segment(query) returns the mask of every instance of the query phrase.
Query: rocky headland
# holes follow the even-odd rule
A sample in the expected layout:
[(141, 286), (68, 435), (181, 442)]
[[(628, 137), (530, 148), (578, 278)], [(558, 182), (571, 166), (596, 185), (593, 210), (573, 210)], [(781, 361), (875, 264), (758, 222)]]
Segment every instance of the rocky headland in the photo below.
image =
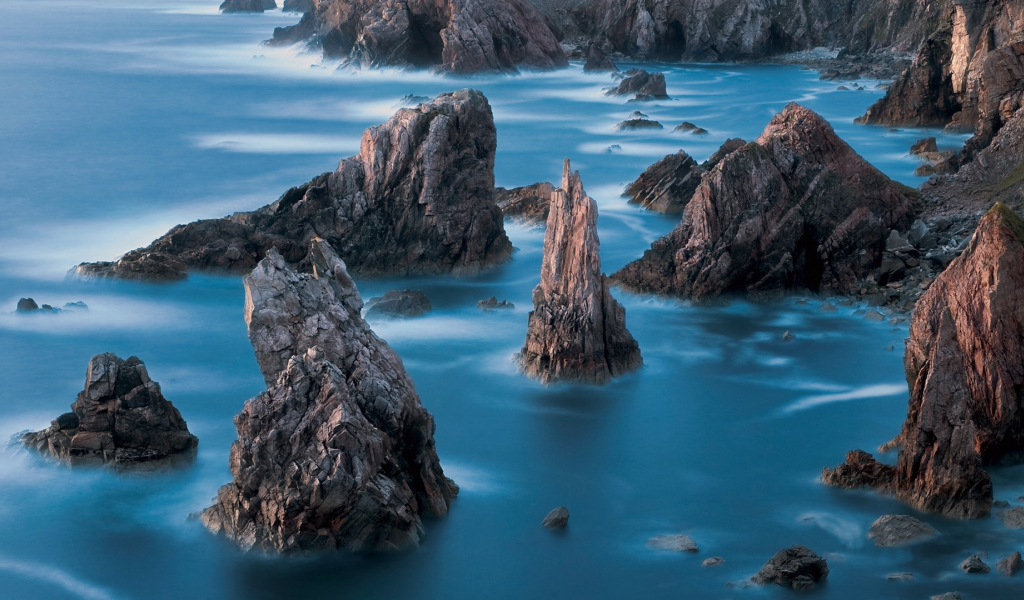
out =
[(545, 383), (560, 381), (600, 384), (640, 367), (642, 363), (639, 347), (625, 326), (625, 309), (611, 296), (609, 280), (601, 271), (597, 226), (597, 203), (585, 193), (578, 172), (573, 172), (567, 158), (564, 164), (562, 186), (553, 192), (546, 229), (540, 284), (533, 291), (534, 310), (530, 313), (526, 342), (517, 358), (524, 373)]
[(353, 272), (364, 275), (471, 274), (509, 259), (512, 247), (504, 231), (501, 211), (495, 203), (494, 185), (495, 127), (488, 100), (478, 91), (464, 90), (438, 96), (434, 101), (398, 111), (387, 123), (365, 130), (359, 155), (340, 161), (338, 169), (288, 191), (277, 201), (256, 211), (176, 226), (149, 246), (129, 252), (114, 262), (84, 263), (72, 270), (71, 276), (155, 280), (183, 280), (189, 271), (249, 272), (273, 247), (287, 260), (308, 271), (307, 250), (314, 237), (329, 241)]
[[(624, 195), (629, 197), (631, 203), (638, 204), (653, 211), (665, 213), (681, 213), (701, 182), (702, 176), (711, 170), (725, 157), (746, 144), (742, 139), (728, 139), (721, 148), (703, 163), (699, 164), (683, 150), (668, 156), (647, 168), (637, 179), (626, 188)], [(690, 130), (698, 130), (695, 125)]]
[(313, 239), (309, 251), (313, 274), (298, 273), (273, 248), (244, 281), (246, 294), (245, 317), (259, 367), (268, 385), (267, 391), (247, 401), (235, 420), (239, 437), (229, 453), (233, 481), (219, 489), (216, 503), (201, 514), (202, 521), (212, 532), (224, 534), (242, 548), (294, 554), (319, 550), (380, 551), (399, 550), (417, 546), (423, 533), (422, 515), (444, 516), (459, 488), (443, 474), (435, 449), (433, 418), (421, 403), (399, 356), (361, 319), (362, 300), (342, 260), (325, 240)]

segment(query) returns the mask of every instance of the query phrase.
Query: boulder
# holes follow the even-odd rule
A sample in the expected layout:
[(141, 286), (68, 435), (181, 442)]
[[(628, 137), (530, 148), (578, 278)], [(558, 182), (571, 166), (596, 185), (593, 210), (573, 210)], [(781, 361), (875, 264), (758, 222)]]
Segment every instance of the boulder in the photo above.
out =
[(1021, 552), (1014, 552), (1014, 553), (998, 561), (996, 565), (996, 570), (1001, 573), (1007, 576), (1012, 576), (1024, 566), (1024, 560), (1022, 560)]
[(650, 539), (647, 543), (648, 547), (655, 549), (677, 552), (698, 553), (699, 549), (697, 545), (688, 535), (682, 534), (673, 534), (669, 535), (661, 535)]
[(312, 239), (322, 237), (334, 246), (353, 271), (361, 275), (472, 274), (510, 258), (512, 247), (503, 229), (501, 210), (494, 203), (494, 164), (496, 132), (489, 102), (479, 91), (465, 90), (440, 96), (413, 109), (402, 109), (386, 123), (363, 133), (360, 154), (340, 162), (338, 169), (285, 193), (279, 200), (256, 211), (177, 226), (147, 247), (129, 252), (116, 262), (84, 263), (73, 270), (72, 275), (130, 279), (183, 280), (189, 270), (249, 271), (273, 248), (308, 271), (307, 250)]
[(959, 564), (960, 569), (969, 574), (986, 574), (992, 570), (988, 565), (984, 563), (980, 557), (976, 555), (973, 555)]
[(496, 202), (505, 217), (510, 217), (533, 223), (546, 223), (549, 211), (551, 196), (555, 189), (552, 184), (544, 182), (508, 190), (504, 188), (496, 188), (495, 193)]
[(212, 532), (224, 534), (242, 548), (283, 553), (303, 553), (320, 550), (391, 551), (417, 546), (423, 533), (422, 516), (444, 516), (459, 488), (443, 474), (435, 449), (433, 419), (421, 402), (399, 356), (361, 318), (362, 300), (344, 264), (325, 240), (313, 239), (310, 252), (313, 274), (300, 274), (274, 249), (243, 279), (246, 293), (245, 319), (258, 364), (269, 389), (246, 402), (234, 421), (239, 435), (230, 452), (231, 482), (220, 488), (215, 504), (203, 512), (200, 519)]
[(277, 8), (276, 0), (225, 0), (219, 7), (220, 11), (225, 13), (246, 12), (253, 12), (260, 13)]
[(776, 553), (760, 570), (753, 578), (754, 582), (762, 585), (774, 583), (786, 587), (791, 587), (795, 590), (803, 590), (815, 587), (816, 583), (827, 578), (829, 571), (826, 561), (804, 546), (793, 546)]
[(606, 91), (606, 95), (615, 95), (620, 96), (633, 95), (635, 100), (642, 101), (668, 99), (664, 74), (657, 72), (651, 73), (643, 69), (631, 69), (626, 71), (623, 78), (616, 87)]
[(701, 564), (706, 567), (713, 566), (718, 566), (724, 563), (725, 559), (721, 557), (710, 557), (706, 559)]
[(912, 191), (888, 179), (839, 138), (824, 119), (802, 106), (791, 104), (775, 117), (756, 141), (740, 147), (720, 160), (703, 178), (685, 209), (683, 221), (668, 235), (654, 242), (645, 255), (611, 276), (613, 280), (635, 291), (674, 295), (700, 301), (736, 291), (757, 297), (773, 297), (792, 289), (808, 288), (814, 291), (852, 294), (859, 288), (858, 281), (877, 269), (883, 252), (885, 235), (892, 229), (908, 226), (913, 212)]
[(638, 344), (626, 328), (625, 309), (611, 296), (609, 280), (602, 274), (597, 231), (597, 203), (585, 193), (578, 172), (572, 172), (567, 158), (563, 170), (562, 188), (554, 191), (546, 230), (540, 283), (533, 291), (534, 310), (530, 313), (526, 341), (517, 358), (523, 372), (547, 384), (558, 380), (599, 384), (641, 367), (642, 360)]
[(110, 464), (120, 467), (130, 467), (155, 461), (166, 462), (177, 458), (185, 462), (194, 458), (198, 439), (190, 433), (178, 410), (162, 395), (159, 384), (151, 380), (143, 362), (134, 356), (124, 360), (111, 353), (95, 355), (88, 364), (84, 389), (71, 406), (72, 412), (63, 414), (52, 421), (50, 428), (22, 435), (22, 442), (28, 447), (63, 462), (74, 465), (89, 464)]
[(927, 137), (929, 138), (920, 139), (911, 146), (909, 153), (916, 156), (928, 153), (937, 153), (938, 151), (937, 145), (935, 137)]
[(617, 72), (618, 69), (614, 62), (605, 54), (598, 44), (591, 43), (588, 48), (586, 55), (586, 61), (584, 67), (584, 72), (597, 72), (606, 71)]
[(939, 535), (938, 531), (930, 525), (908, 515), (884, 515), (873, 522), (867, 535), (880, 547), (901, 546), (929, 540)]
[(728, 154), (745, 145), (745, 141), (738, 139), (730, 139), (714, 154), (710, 158), (700, 165), (683, 150), (668, 156), (650, 166), (632, 183), (626, 188), (624, 195), (630, 197), (630, 202), (658, 212), (667, 213), (681, 213), (699, 185), (704, 174), (711, 170)]
[(564, 528), (568, 525), (569, 517), (569, 512), (567, 508), (563, 506), (560, 506), (550, 511), (542, 521), (542, 526), (543, 526), (549, 529), (560, 529)]
[(17, 304), (16, 311), (22, 313), (31, 312), (39, 310), (38, 304), (31, 298), (21, 298)]
[(1014, 507), (1003, 512), (1001, 516), (1003, 522), (1006, 527), (1013, 529), (1024, 529), (1024, 507)]
[(431, 312), (432, 306), (429, 300), (423, 292), (418, 290), (390, 290), (380, 297), (373, 297), (367, 301), (366, 317), (416, 317)]
[(632, 118), (621, 122), (615, 126), (615, 131), (629, 131), (653, 129), (664, 129), (663, 125), (659, 122), (644, 118)]

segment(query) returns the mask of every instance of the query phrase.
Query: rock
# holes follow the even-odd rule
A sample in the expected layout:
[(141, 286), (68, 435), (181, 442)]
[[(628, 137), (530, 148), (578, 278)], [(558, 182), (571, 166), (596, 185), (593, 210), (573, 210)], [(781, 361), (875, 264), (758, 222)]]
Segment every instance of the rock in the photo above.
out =
[(719, 566), (725, 562), (724, 558), (715, 556), (717, 557), (710, 557), (706, 559), (701, 564), (706, 567), (713, 566)]
[(616, 87), (607, 91), (605, 95), (634, 95), (635, 100), (644, 101), (657, 99), (659, 100), (668, 99), (664, 74), (658, 72), (650, 73), (643, 69), (631, 69), (625, 72), (625, 76)]
[(466, 74), (485, 72), (515, 72), (518, 68), (549, 69), (566, 67), (568, 63), (551, 24), (528, 2), (521, 0), (416, 0), (399, 2), (394, 0), (318, 0), (295, 26), (275, 29), (271, 45), (282, 45), (308, 39), (311, 46), (321, 47), (326, 57), (343, 59), (346, 63), (362, 67), (431, 67), (443, 73)]
[(616, 144), (612, 144), (605, 149), (604, 153), (606, 154), (610, 154), (621, 151), (622, 149), (620, 145)]
[(267, 10), (277, 9), (276, 0), (225, 0), (219, 7), (220, 11), (225, 13), (244, 12), (252, 12), (261, 13)]
[(804, 546), (793, 546), (787, 549), (779, 551), (764, 565), (753, 579), (755, 583), (763, 585), (773, 583), (798, 590), (808, 589), (814, 587), (815, 583), (827, 578), (829, 571), (826, 561)]
[(681, 132), (679, 131), (686, 132), (691, 132), (699, 128), (698, 126), (691, 122), (683, 122), (672, 131)]
[(128, 467), (153, 461), (192, 460), (199, 440), (190, 433), (178, 410), (162, 396), (159, 384), (150, 379), (145, 365), (136, 356), (123, 360), (110, 353), (95, 355), (89, 362), (84, 389), (71, 406), (73, 412), (60, 415), (44, 430), (22, 435), (22, 442), (30, 448), (68, 464), (110, 464), (120, 467)]
[(486, 300), (482, 300), (477, 303), (478, 307), (486, 311), (501, 309), (514, 309), (515, 305), (511, 302), (507, 300), (503, 300), (499, 301), (495, 296), (493, 296)]
[(73, 270), (73, 275), (173, 281), (185, 278), (188, 270), (250, 271), (273, 247), (292, 263), (305, 261), (299, 266), (308, 270), (307, 250), (313, 238), (322, 237), (334, 246), (353, 271), (361, 275), (472, 274), (510, 258), (512, 247), (503, 229), (501, 210), (494, 204), (494, 160), (496, 133), (489, 103), (482, 94), (471, 89), (443, 95), (414, 109), (401, 109), (386, 124), (370, 128), (363, 134), (360, 155), (341, 161), (337, 170), (285, 193), (278, 201), (253, 212), (177, 226), (148, 247), (129, 252), (116, 262), (83, 264)]
[(875, 310), (870, 310), (864, 313), (864, 319), (875, 322), (881, 322), (885, 321), (885, 317), (882, 314)]
[(910, 154), (915, 155), (915, 156), (927, 153), (937, 153), (938, 151), (937, 145), (935, 137), (927, 137), (929, 138), (920, 139), (910, 147)]
[(883, 547), (900, 546), (929, 540), (939, 535), (938, 531), (930, 525), (907, 515), (884, 515), (872, 523), (867, 536), (875, 541), (876, 546)]
[(995, 500), (992, 504), (993, 508), (1009, 508), (1010, 505), (1008, 501), (1002, 500)]
[(246, 551), (253, 548), (268, 552), (301, 553), (321, 550), (378, 551), (400, 550), (418, 545), (423, 531), (421, 515), (444, 516), (458, 488), (444, 476), (435, 450), (433, 417), (423, 407), (399, 356), (361, 318), (362, 300), (344, 264), (325, 240), (314, 239), (310, 246), (311, 275), (296, 273), (274, 249), (243, 280), (246, 292), (245, 319), (259, 366), (269, 389), (246, 402), (234, 421), (239, 434), (229, 456), (233, 481), (219, 489), (216, 503), (201, 514), (202, 521), (213, 533), (222, 533)]
[(784, 342), (788, 342), (792, 341), (796, 339), (796, 336), (789, 332), (789, 331), (785, 331), (782, 337), (782, 341)]
[[(992, 484), (984, 466), (1014, 459), (1024, 453), (1024, 430), (1018, 425), (1023, 408), (1019, 391), (1024, 388), (1024, 372), (1018, 367), (1024, 355), (1024, 220), (998, 202), (981, 220), (966, 250), (934, 281), (916, 304), (905, 352), (904, 363), (910, 390), (908, 416), (899, 435), (885, 448), (901, 446), (895, 469), (887, 472), (888, 480), (876, 481), (872, 487), (879, 487), (918, 509), (957, 518), (978, 518), (989, 515), (993, 501)], [(979, 302), (963, 302), (961, 298), (978, 298)], [(839, 469), (864, 467), (845, 465)]]
[(746, 144), (742, 139), (730, 139), (714, 154), (706, 161), (700, 165), (684, 151), (669, 155), (647, 168), (641, 176), (627, 187), (623, 195), (630, 197), (630, 202), (658, 212), (669, 213), (678, 213), (682, 211), (700, 184), (703, 174), (711, 170), (727, 155)]
[(37, 311), (39, 308), (38, 304), (31, 298), (21, 298), (17, 304), (16, 311), (21, 313)]
[(974, 555), (966, 559), (959, 565), (960, 569), (969, 574), (983, 574), (991, 572), (991, 568), (981, 560), (982, 559), (976, 555)]
[(567, 508), (563, 506), (560, 506), (550, 511), (545, 517), (542, 522), (543, 526), (549, 529), (560, 529), (564, 528), (568, 525), (569, 517), (569, 512)]
[(73, 311), (76, 310), (88, 310), (88, 305), (82, 301), (76, 301), (63, 304), (63, 310)]
[(417, 317), (432, 311), (432, 306), (429, 300), (423, 292), (418, 290), (390, 290), (380, 297), (371, 298), (367, 303), (366, 317)]
[(908, 243), (920, 250), (929, 250), (936, 247), (937, 244), (934, 237), (927, 226), (922, 220), (918, 219), (913, 224), (908, 234)]
[(584, 191), (578, 172), (572, 172), (567, 158), (563, 170), (562, 188), (554, 192), (546, 230), (540, 283), (533, 291), (534, 310), (530, 313), (526, 343), (517, 358), (524, 373), (547, 384), (560, 380), (599, 384), (641, 367), (642, 361), (639, 346), (626, 328), (624, 308), (612, 297), (607, 277), (602, 274), (597, 231), (597, 204)]
[(904, 261), (888, 252), (886, 252), (883, 256), (881, 265), (879, 269), (879, 284), (884, 285), (904, 279), (906, 275), (907, 264)]
[(914, 577), (913, 573), (893, 573), (886, 576), (887, 581), (914, 581), (915, 577)]
[(313, 9), (316, 0), (284, 0), (282, 8), (282, 12), (291, 12), (304, 13)]
[(655, 549), (678, 552), (695, 553), (699, 553), (699, 548), (688, 535), (682, 534), (674, 534), (670, 535), (662, 535), (649, 539), (647, 543), (648, 547)]
[(996, 565), (996, 570), (1001, 573), (1007, 576), (1013, 576), (1024, 564), (1022, 557), (1020, 552), (1014, 552), (1013, 554), (998, 561)]
[(1002, 519), (1005, 526), (1012, 529), (1024, 529), (1024, 507), (1015, 507), (1002, 512)]
[(586, 61), (584, 67), (584, 72), (592, 72), (609, 71), (616, 72), (618, 69), (614, 62), (603, 52), (599, 45), (591, 43), (588, 48)]
[(635, 130), (654, 129), (663, 129), (663, 125), (659, 122), (647, 119), (636, 118), (634, 119), (629, 119), (619, 123), (614, 127), (618, 131)]
[(513, 217), (529, 222), (536, 222), (543, 223), (547, 221), (551, 197), (555, 189), (552, 184), (544, 182), (508, 190), (504, 188), (496, 188), (495, 193), (496, 202), (505, 217)]
[(675, 295), (699, 301), (712, 299), (726, 293), (742, 292), (759, 297), (775, 297), (788, 289), (801, 288), (847, 295), (858, 289), (858, 282), (879, 266), (885, 232), (908, 224), (914, 208), (908, 189), (893, 182), (857, 155), (820, 116), (798, 105), (792, 104), (775, 117), (757, 140), (728, 154), (703, 178), (686, 208), (682, 222), (668, 235), (656, 241), (643, 257), (612, 275), (612, 279), (635, 291)]
[(913, 250), (913, 247), (906, 236), (901, 235), (896, 230), (892, 230), (886, 239), (885, 250), (889, 252), (908, 252)]
[(851, 91), (849, 90), (851, 89), (844, 85), (840, 85), (835, 89), (838, 91)]
[(708, 135), (709, 133), (706, 129), (698, 127), (692, 131), (692, 135)]
[(415, 108), (421, 104), (430, 102), (430, 98), (426, 96), (408, 94), (400, 99), (394, 108)]
[(948, 592), (940, 595), (932, 596), (930, 600), (962, 600), (961, 593), (953, 591), (955, 592)]
[(838, 308), (835, 305), (828, 301), (824, 301), (819, 307), (818, 309), (820, 312), (833, 313), (838, 312)]

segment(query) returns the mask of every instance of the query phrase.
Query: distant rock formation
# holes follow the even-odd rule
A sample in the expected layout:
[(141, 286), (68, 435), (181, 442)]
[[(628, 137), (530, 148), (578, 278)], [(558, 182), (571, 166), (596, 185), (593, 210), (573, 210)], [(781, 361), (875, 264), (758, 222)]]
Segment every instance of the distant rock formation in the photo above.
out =
[(434, 68), (442, 72), (460, 74), (528, 69), (553, 69), (567, 66), (567, 61), (551, 23), (528, 2), (521, 0), (317, 0), (296, 26), (275, 29), (271, 44), (288, 44), (307, 39), (321, 48), (327, 57), (345, 59), (348, 63), (364, 67), (382, 67), (405, 66)]
[(443, 475), (434, 446), (434, 420), (421, 403), (399, 357), (361, 318), (362, 300), (343, 262), (324, 240), (311, 241), (312, 275), (296, 273), (273, 248), (244, 281), (246, 293), (245, 316), (251, 341), (269, 390), (247, 401), (235, 421), (240, 439), (231, 446), (230, 463), (233, 481), (219, 489), (217, 503), (202, 513), (202, 521), (212, 532), (222, 532), (244, 549), (289, 553), (336, 549), (355, 551), (400, 550), (418, 545), (423, 531), (421, 515), (445, 515), (458, 487)]
[(839, 138), (828, 123), (814, 112), (793, 103), (775, 116), (758, 139), (728, 154), (703, 178), (686, 207), (684, 218), (674, 231), (654, 243), (644, 256), (612, 275), (612, 279), (635, 291), (675, 295), (701, 301), (734, 291), (758, 297), (775, 296), (788, 289), (807, 288), (814, 291), (853, 292), (859, 279), (878, 268), (886, 236), (892, 228), (903, 229), (911, 223), (913, 211), (912, 190), (888, 179)]
[(625, 72), (624, 77), (617, 86), (606, 91), (605, 95), (611, 96), (616, 95), (620, 96), (633, 95), (636, 101), (646, 101), (658, 99), (668, 99), (664, 74), (658, 72), (650, 73), (643, 69), (631, 69)]
[(601, 383), (640, 367), (642, 362), (639, 346), (626, 328), (624, 308), (611, 296), (609, 282), (601, 271), (597, 230), (597, 203), (584, 192), (578, 172), (572, 172), (567, 158), (563, 170), (562, 188), (553, 193), (546, 231), (540, 284), (533, 291), (534, 310), (530, 313), (526, 342), (518, 358), (523, 372), (546, 383), (558, 381)]
[(187, 460), (193, 457), (199, 440), (190, 433), (178, 410), (162, 396), (159, 384), (150, 379), (145, 365), (135, 356), (124, 361), (111, 353), (95, 355), (89, 362), (84, 389), (71, 406), (72, 412), (57, 417), (46, 430), (26, 434), (21, 438), (25, 446), (69, 464), (112, 464), (120, 467), (179, 457)]
[[(630, 202), (657, 212), (668, 213), (678, 213), (682, 211), (700, 184), (703, 174), (711, 170), (725, 157), (746, 144), (742, 139), (728, 139), (717, 152), (700, 165), (683, 150), (668, 156), (648, 167), (640, 177), (626, 188), (624, 195), (630, 197)], [(694, 126), (692, 130), (699, 129)]]
[(618, 69), (614, 62), (609, 58), (597, 44), (591, 43), (587, 51), (584, 67), (584, 72), (594, 72), (607, 71), (616, 72)]
[(546, 223), (548, 217), (551, 197), (555, 189), (552, 184), (544, 182), (507, 190), (503, 188), (496, 188), (495, 193), (496, 202), (505, 217), (513, 217), (527, 222)]
[(410, 290), (391, 290), (379, 297), (370, 298), (367, 302), (367, 317), (377, 316), (392, 317), (416, 317), (431, 312), (432, 306), (426, 295), (421, 290)]
[(220, 6), (219, 10), (226, 13), (239, 12), (254, 12), (261, 13), (267, 10), (271, 10), (277, 8), (276, 0), (224, 0)]
[(1023, 414), (1024, 371), (1020, 369), (1024, 345), (1024, 220), (999, 203), (982, 218), (966, 250), (935, 280), (917, 304), (906, 347), (904, 363), (911, 392), (907, 418), (899, 435), (884, 448), (901, 447), (895, 468), (882, 465), (868, 456), (822, 472), (825, 483), (846, 487), (865, 485), (895, 494), (897, 498), (921, 510), (958, 518), (980, 518), (989, 514), (993, 504), (992, 485), (984, 466), (1024, 460), (1024, 428), (1020, 427)]
[(85, 263), (73, 269), (71, 275), (130, 279), (173, 280), (186, 278), (188, 270), (249, 271), (274, 247), (289, 262), (304, 261), (312, 238), (322, 237), (335, 246), (354, 273), (366, 275), (395, 274), (470, 274), (509, 259), (512, 248), (503, 228), (501, 212), (494, 202), (494, 164), (496, 132), (490, 107), (484, 95), (474, 89), (439, 95), (434, 101), (397, 112), (388, 122), (365, 131), (359, 155), (341, 161), (337, 170), (317, 177), (308, 183), (288, 191), (277, 201), (256, 211), (177, 226), (148, 247), (131, 251), (115, 262)]

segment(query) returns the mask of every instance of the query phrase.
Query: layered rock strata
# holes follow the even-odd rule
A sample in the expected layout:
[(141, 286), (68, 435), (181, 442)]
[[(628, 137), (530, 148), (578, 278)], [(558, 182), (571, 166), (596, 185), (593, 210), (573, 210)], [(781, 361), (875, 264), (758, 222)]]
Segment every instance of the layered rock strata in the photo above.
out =
[[(700, 184), (702, 176), (711, 170), (725, 157), (746, 144), (742, 139), (728, 139), (721, 148), (703, 163), (699, 164), (683, 150), (668, 156), (647, 168), (641, 176), (626, 188), (624, 195), (629, 197), (631, 203), (638, 204), (653, 211), (665, 213), (678, 213), (682, 211)], [(694, 126), (686, 130), (694, 131), (700, 128)]]
[(464, 90), (439, 96), (434, 101), (398, 111), (387, 123), (368, 129), (362, 136), (360, 154), (340, 162), (338, 169), (286, 192), (278, 201), (255, 211), (177, 226), (147, 247), (129, 252), (115, 262), (85, 263), (73, 269), (72, 275), (132, 279), (167, 280), (184, 279), (190, 270), (250, 271), (273, 247), (290, 262), (305, 261), (310, 241), (319, 236), (332, 244), (354, 272), (365, 275), (394, 274), (470, 274), (509, 259), (512, 248), (503, 228), (501, 211), (494, 203), (494, 163), (496, 132), (489, 103), (479, 91)]
[(913, 214), (913, 191), (888, 179), (839, 138), (828, 123), (814, 112), (792, 103), (771, 121), (759, 138), (727, 155), (703, 177), (684, 211), (683, 221), (668, 235), (656, 241), (643, 257), (612, 275), (612, 279), (635, 291), (675, 295), (697, 300), (709, 300), (726, 293), (740, 292), (757, 297), (778, 295), (788, 289), (801, 288), (847, 294), (855, 291), (859, 280), (879, 267), (886, 234), (892, 229), (908, 226)]
[(109, 464), (127, 466), (177, 457), (191, 459), (199, 440), (190, 433), (179, 411), (163, 397), (159, 384), (151, 380), (144, 364), (135, 356), (124, 360), (111, 353), (95, 355), (89, 362), (84, 389), (71, 406), (72, 412), (66, 413), (53, 420), (49, 428), (21, 436), (25, 446), (69, 464)]
[(362, 300), (344, 264), (325, 240), (313, 239), (310, 250), (313, 274), (301, 274), (292, 269), (277, 250), (271, 250), (244, 281), (246, 293), (245, 317), (257, 360), (269, 389), (248, 401), (235, 419), (239, 439), (231, 446), (230, 463), (233, 480), (219, 490), (216, 504), (202, 513), (202, 522), (215, 533), (221, 532), (245, 549), (290, 553), (335, 549), (355, 551), (397, 550), (417, 546), (423, 532), (422, 515), (445, 515), (458, 487), (443, 475), (434, 445), (434, 420), (421, 403), (399, 357), (361, 318)]
[(568, 158), (564, 163), (562, 187), (553, 193), (545, 235), (544, 252), (540, 283), (533, 291), (534, 310), (530, 313), (526, 342), (518, 357), (523, 372), (546, 383), (559, 381), (602, 383), (640, 367), (642, 362), (639, 346), (626, 328), (624, 308), (611, 296), (609, 280), (601, 272), (597, 227), (597, 204), (584, 191), (578, 172), (572, 172)]
[(551, 198), (556, 188), (551, 183), (543, 182), (513, 189), (497, 188), (495, 192), (496, 201), (504, 216), (518, 219), (529, 222), (540, 223), (546, 223), (549, 212)]

